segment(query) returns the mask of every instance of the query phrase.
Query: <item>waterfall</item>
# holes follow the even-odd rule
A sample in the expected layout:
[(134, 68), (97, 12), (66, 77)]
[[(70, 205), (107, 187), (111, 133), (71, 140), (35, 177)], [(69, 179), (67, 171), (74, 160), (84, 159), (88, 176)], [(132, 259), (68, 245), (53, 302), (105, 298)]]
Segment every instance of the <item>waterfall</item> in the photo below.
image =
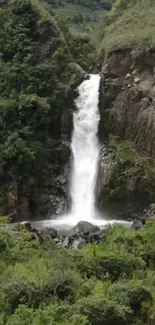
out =
[(100, 216), (95, 209), (95, 191), (97, 179), (99, 156), (100, 147), (99, 146), (99, 142), (97, 137), (98, 127), (100, 117), (98, 107), (99, 95), (100, 75), (90, 75), (90, 79), (83, 81), (82, 83), (78, 88), (79, 95), (75, 102), (76, 108), (73, 114), (73, 130), (71, 142), (72, 155), (73, 159), (72, 158), (71, 178), (70, 185), (71, 209), (69, 213), (55, 219), (39, 221), (37, 223), (38, 227), (48, 227), (53, 226), (58, 230), (67, 229), (76, 225), (80, 220), (91, 222), (102, 227), (106, 226), (107, 224), (120, 223), (128, 224), (130, 223), (120, 220), (106, 220), (105, 216)]
[(99, 158), (99, 145), (97, 136), (99, 119), (100, 119), (98, 107), (99, 95), (100, 75), (91, 75), (90, 79), (83, 81), (81, 85), (78, 88), (79, 97), (75, 100), (76, 109), (73, 115), (73, 131), (71, 145), (73, 158), (71, 175), (70, 194), (72, 203), (71, 208), (71, 215), (75, 223), (81, 220), (91, 221), (95, 215), (95, 191), (97, 175), (97, 169)]

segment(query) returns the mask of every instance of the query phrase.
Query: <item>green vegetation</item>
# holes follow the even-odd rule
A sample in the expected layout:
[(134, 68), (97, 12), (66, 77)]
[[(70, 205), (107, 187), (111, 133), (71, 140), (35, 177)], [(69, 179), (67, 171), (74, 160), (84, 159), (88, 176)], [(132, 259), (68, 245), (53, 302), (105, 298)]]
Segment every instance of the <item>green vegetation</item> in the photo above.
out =
[(56, 15), (57, 19), (64, 21), (67, 23), (70, 33), (75, 36), (78, 33), (85, 33), (89, 34), (99, 50), (99, 56), (103, 58), (106, 53), (110, 51), (121, 47), (134, 48), (136, 53), (139, 53), (141, 47), (141, 51), (146, 50), (150, 48), (154, 48), (154, 37), (153, 37), (155, 29), (154, 19), (155, 11), (155, 4), (154, 0), (148, 0), (147, 2), (144, 0), (108, 0), (104, 1), (90, 0), (92, 1), (80, 0), (76, 1), (72, 0), (47, 0), (48, 3), (52, 10)]
[(76, 34), (78, 33), (76, 32), (85, 33), (91, 33), (94, 31), (96, 24), (99, 20), (101, 18), (105, 15), (107, 11), (109, 11), (112, 7), (114, 0), (60, 0), (46, 0), (46, 2), (50, 5), (51, 9), (58, 17), (60, 19), (67, 21), (68, 24), (70, 29), (71, 33)]
[(140, 46), (143, 49), (147, 49), (154, 46), (154, 37), (155, 25), (154, 21), (155, 9), (155, 4), (154, 0), (148, 0), (147, 2), (143, 0), (116, 0), (111, 11), (109, 12), (99, 25), (99, 36), (102, 41), (102, 45), (101, 47), (103, 52), (107, 52), (120, 47), (137, 48), (137, 52)]
[[(88, 32), (93, 35), (96, 23), (103, 14), (103, 19), (98, 26), (98, 38), (103, 41), (102, 48), (104, 53), (120, 46), (154, 47), (154, 20), (155, 6), (154, 1), (132, 0), (117, 0), (112, 8), (112, 0), (93, 1), (49, 0), (46, 6), (36, 0), (1, 0), (0, 5), (0, 143), (0, 205), (7, 205), (8, 194), (13, 183), (17, 185), (18, 196), (28, 196), (33, 204), (33, 195), (40, 191), (42, 174), (46, 168), (46, 160), (50, 138), (60, 140), (68, 131), (65, 119), (73, 99), (73, 90), (83, 77), (83, 68), (89, 72), (95, 67), (95, 45), (88, 35), (77, 34), (77, 30), (83, 33)], [(0, 217), (0, 325), (144, 325), (154, 325), (155, 321), (155, 220), (148, 219), (146, 225), (137, 232), (118, 225), (103, 232), (103, 239), (101, 244), (90, 244), (77, 251), (56, 246), (55, 242), (48, 238), (39, 237), (33, 232), (28, 231), (24, 225), (9, 225), (9, 219)], [(123, 142), (111, 136), (109, 145), (115, 155), (117, 169), (113, 174), (108, 187), (103, 189), (105, 198), (117, 201), (132, 197), (137, 200), (142, 198), (152, 203), (155, 193), (155, 164), (153, 160), (138, 152), (130, 141)], [(113, 8), (105, 17), (105, 12), (109, 11)]]
[(37, 0), (18, 0), (10, 1), (4, 0), (0, 6), (0, 38), (1, 42), (0, 51), (0, 152), (0, 167), (1, 191), (0, 200), (6, 197), (7, 188), (12, 181), (16, 180), (19, 192), (29, 195), (38, 183), (43, 169), (45, 156), (47, 139), (51, 136), (55, 138), (60, 137), (63, 132), (61, 125), (61, 120), (66, 107), (69, 109), (69, 103), (71, 91), (82, 78), (83, 72), (74, 61), (71, 56), (62, 34), (59, 30), (51, 15), (46, 10)]
[(71, 33), (70, 32), (69, 26), (65, 19), (59, 18), (57, 18), (58, 25), (62, 32), (65, 38), (71, 54), (74, 59), (84, 70), (88, 72), (92, 72), (94, 68), (97, 65), (96, 60), (96, 47), (92, 39), (89, 35), (75, 34), (75, 35)]
[(123, 226), (115, 226), (103, 233), (103, 244), (90, 244), (78, 251), (57, 247), (51, 239), (44, 239), (41, 243), (34, 233), (28, 232), (24, 225), (4, 225), (0, 221), (0, 264), (1, 268), (0, 281), (0, 325), (49, 325), (53, 324), (68, 325), (110, 325), (114, 324), (121, 325), (153, 325), (155, 320), (155, 247), (155, 221), (150, 219), (144, 228), (136, 232)]
[(109, 186), (104, 188), (103, 189), (102, 197), (105, 197), (105, 199), (116, 200), (132, 199), (136, 201), (141, 201), (143, 196), (143, 201), (150, 203), (154, 200), (155, 190), (155, 165), (154, 160), (144, 154), (138, 152), (131, 141), (121, 141), (118, 136), (111, 135), (109, 138), (109, 144), (110, 148), (114, 150), (115, 155), (115, 159), (117, 166), (114, 170), (110, 180)]

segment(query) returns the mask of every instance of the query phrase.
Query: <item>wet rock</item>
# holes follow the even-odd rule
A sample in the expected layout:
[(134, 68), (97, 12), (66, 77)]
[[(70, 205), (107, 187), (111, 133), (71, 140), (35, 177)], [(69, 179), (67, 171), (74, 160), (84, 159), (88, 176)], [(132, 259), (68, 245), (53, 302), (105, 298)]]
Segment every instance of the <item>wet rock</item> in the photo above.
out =
[(28, 231), (32, 231), (33, 229), (33, 228), (30, 222), (28, 221), (20, 223), (23, 224)]
[(60, 243), (60, 239), (61, 238), (57, 237), (54, 239), (55, 244), (59, 245)]
[(101, 234), (99, 230), (98, 232), (92, 233), (88, 235), (88, 242), (93, 243), (93, 242), (98, 243), (99, 243), (101, 238), (100, 235)]
[(135, 219), (131, 227), (131, 228), (135, 230), (139, 230), (143, 225), (142, 221), (137, 219), (136, 221)]
[[(44, 233), (48, 235), (49, 234), (52, 239), (57, 238), (57, 234), (58, 235), (56, 230), (53, 228), (46, 228), (44, 232)], [(41, 232), (42, 234), (42, 231)]]
[(40, 196), (40, 202), (41, 206), (42, 204), (46, 204), (49, 200), (50, 199), (48, 193), (42, 193)]
[(58, 215), (62, 213), (64, 210), (65, 212), (65, 210), (67, 206), (67, 198), (63, 197), (62, 197), (60, 198), (59, 199), (59, 205), (58, 203), (56, 208), (55, 206), (55, 214)]
[(85, 239), (80, 237), (80, 238), (74, 240), (73, 245), (72, 243), (72, 248), (75, 249), (79, 249), (83, 247), (85, 244), (86, 246), (86, 240)]
[(32, 229), (31, 227), (31, 231), (35, 232), (39, 237), (41, 236), (43, 238), (49, 237), (53, 239), (57, 238), (58, 234), (56, 230), (55, 229), (50, 227), (37, 229), (33, 227)]
[(85, 221), (81, 221), (79, 222), (78, 223), (78, 224), (70, 230), (69, 235), (79, 234), (83, 234), (94, 233), (101, 230), (100, 229), (98, 226), (94, 225), (91, 223)]
[(102, 189), (108, 187), (111, 181), (113, 175), (115, 172), (116, 174), (119, 167), (119, 163), (116, 158), (113, 150), (104, 148), (104, 149), (101, 154), (100, 164), (99, 169), (99, 178), (97, 192), (98, 190), (98, 198), (100, 202), (102, 198)]
[(155, 204), (151, 204), (148, 210), (145, 211), (145, 217), (147, 218), (148, 217), (155, 218)]
[(63, 242), (63, 246), (67, 248), (69, 248), (71, 243), (71, 239), (68, 235)]

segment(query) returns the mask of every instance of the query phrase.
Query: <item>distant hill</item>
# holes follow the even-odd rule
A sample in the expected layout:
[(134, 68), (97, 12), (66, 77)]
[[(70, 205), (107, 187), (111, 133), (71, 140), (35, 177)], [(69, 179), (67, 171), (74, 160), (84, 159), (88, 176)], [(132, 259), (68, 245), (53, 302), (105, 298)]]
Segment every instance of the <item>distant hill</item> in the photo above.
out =
[(58, 18), (62, 19), (67, 22), (70, 26), (71, 31), (75, 33), (80, 31), (81, 33), (85, 33), (92, 32), (94, 29), (96, 24), (107, 12), (111, 10), (113, 3), (116, 0), (46, 0), (46, 1), (51, 7), (53, 11), (58, 17)]

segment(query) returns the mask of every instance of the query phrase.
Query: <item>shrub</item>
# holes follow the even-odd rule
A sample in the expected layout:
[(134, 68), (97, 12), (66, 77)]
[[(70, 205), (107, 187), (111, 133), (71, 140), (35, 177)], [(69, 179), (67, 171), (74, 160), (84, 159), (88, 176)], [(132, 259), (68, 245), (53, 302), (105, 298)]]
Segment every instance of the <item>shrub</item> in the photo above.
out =
[(104, 295), (102, 296), (91, 296), (87, 298), (80, 299), (77, 303), (77, 307), (76, 307), (80, 312), (81, 313), (87, 316), (92, 325), (114, 325), (112, 324), (121, 325), (126, 325), (129, 317), (130, 315), (130, 309), (128, 308), (124, 305), (119, 305), (115, 303), (115, 302), (104, 297)]
[(87, 275), (88, 277), (95, 276), (99, 279), (103, 279), (109, 277), (114, 281), (121, 277), (130, 277), (133, 273), (136, 270), (145, 268), (145, 262), (140, 258), (136, 257), (132, 254), (128, 253), (124, 250), (119, 250), (116, 246), (111, 249), (111, 247), (107, 247), (107, 249), (105, 249), (104, 245), (89, 245), (83, 249), (84, 258), (78, 266), (80, 270), (83, 275)]

